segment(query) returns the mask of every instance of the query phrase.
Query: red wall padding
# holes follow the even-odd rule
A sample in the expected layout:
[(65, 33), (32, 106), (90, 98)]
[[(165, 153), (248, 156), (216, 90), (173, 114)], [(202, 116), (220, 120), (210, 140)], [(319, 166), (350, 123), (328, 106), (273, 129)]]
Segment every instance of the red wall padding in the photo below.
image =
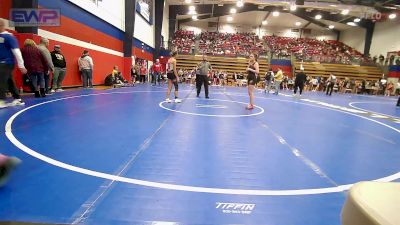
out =
[(9, 13), (12, 6), (12, 0), (0, 0), (0, 18), (9, 19)]
[(393, 78), (400, 78), (400, 71), (390, 71), (388, 75), (388, 77)]
[(41, 27), (39, 28), (48, 31), (68, 37), (72, 38), (100, 46), (120, 52), (123, 52), (123, 43), (122, 41), (98, 31), (88, 26), (82, 24), (74, 20), (64, 16), (61, 16), (61, 26), (49, 27)]
[[(114, 65), (117, 65), (124, 74), (124, 78), (128, 79), (131, 75), (127, 72), (130, 70), (130, 64), (126, 70), (125, 68), (128, 62), (122, 57), (101, 52), (92, 50), (89, 49), (89, 53), (92, 58), (94, 62), (93, 83), (96, 85), (103, 84), (106, 76), (112, 72)], [(81, 55), (84, 49), (80, 47), (64, 43), (57, 41), (50, 40), (49, 50), (52, 51), (55, 44), (61, 45), (61, 50), (65, 57), (67, 62), (67, 73), (64, 81), (62, 86), (80, 86), (82, 83), (79, 72), (77, 63), (78, 59)], [(18, 40), (21, 48), (23, 47), (23, 42), (28, 38), (32, 39), (38, 44), (41, 38), (37, 35), (29, 34), (15, 34)], [(20, 87), (22, 83), (21, 75), (18, 70), (15, 70), (15, 79), (18, 87)]]
[(144, 59), (148, 61), (153, 61), (153, 55), (151, 53), (144, 51), (142, 51), (142, 49), (134, 47), (133, 46), (132, 51), (133, 55), (137, 58)]

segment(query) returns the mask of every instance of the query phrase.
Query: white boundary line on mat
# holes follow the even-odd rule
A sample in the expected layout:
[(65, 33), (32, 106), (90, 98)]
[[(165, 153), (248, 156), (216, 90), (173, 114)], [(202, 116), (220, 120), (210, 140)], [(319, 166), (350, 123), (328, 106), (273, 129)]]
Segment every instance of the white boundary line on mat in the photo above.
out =
[[(109, 93), (91, 94), (67, 97), (44, 102), (30, 106), (19, 111), (9, 118), (5, 126), (5, 133), (8, 139), (17, 147), (26, 153), (38, 159), (55, 166), (79, 173), (95, 177), (116, 181), (138, 185), (155, 188), (170, 190), (203, 193), (238, 195), (265, 196), (282, 196), (307, 195), (331, 193), (342, 192), (348, 190), (353, 184), (340, 185), (340, 186), (324, 188), (301, 189), (283, 190), (262, 190), (240, 189), (233, 189), (213, 188), (193, 186), (179, 185), (148, 181), (124, 177), (114, 175), (100, 172), (75, 166), (53, 159), (38, 152), (24, 145), (16, 138), (12, 132), (12, 125), (15, 119), (21, 114), (31, 109), (42, 105), (64, 100), (107, 94), (115, 94), (111, 92)], [(400, 133), (400, 130), (378, 121), (355, 114), (334, 109), (300, 102), (296, 102), (296, 103), (340, 112), (366, 119), (389, 128), (399, 133)], [(400, 172), (375, 180), (376, 181), (387, 182), (400, 179)], [(136, 91), (130, 92), (115, 92), (118, 93), (132, 93)], [(281, 100), (278, 101), (292, 102), (293, 101)]]

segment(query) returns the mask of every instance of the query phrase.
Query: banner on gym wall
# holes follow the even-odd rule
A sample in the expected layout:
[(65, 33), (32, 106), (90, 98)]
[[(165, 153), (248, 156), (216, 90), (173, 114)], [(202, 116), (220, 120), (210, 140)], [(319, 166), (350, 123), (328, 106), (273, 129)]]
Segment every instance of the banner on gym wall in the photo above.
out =
[(152, 24), (153, 20), (152, 18), (153, 10), (153, 0), (137, 0), (136, 3), (136, 10), (148, 23)]

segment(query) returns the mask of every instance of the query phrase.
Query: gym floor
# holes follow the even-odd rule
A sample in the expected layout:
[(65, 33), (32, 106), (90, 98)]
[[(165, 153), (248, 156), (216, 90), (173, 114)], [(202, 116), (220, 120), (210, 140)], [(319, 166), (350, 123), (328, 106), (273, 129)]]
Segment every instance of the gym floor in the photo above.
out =
[(245, 109), (248, 101), (247, 89), (243, 87), (211, 87), (209, 100), (204, 98), (204, 93), (197, 99), (194, 87), (181, 85), (180, 95), (182, 103), (164, 103), (166, 86), (155, 87), (146, 84), (133, 87), (103, 90), (69, 90), (39, 99), (28, 96), (24, 98), (26, 106), (0, 109), (0, 121), (3, 131), (0, 137), (0, 152), (19, 157), (23, 162), (14, 172), (7, 185), (0, 189), (0, 221), (64, 224), (97, 224), (192, 225), (197, 224), (340, 225), (340, 212), (351, 184), (366, 180), (400, 181), (400, 108), (395, 107), (397, 98), (334, 93), (330, 97), (321, 92), (306, 92), (300, 97), (293, 97), (288, 90), (277, 96), (256, 89), (256, 108), (250, 111)]

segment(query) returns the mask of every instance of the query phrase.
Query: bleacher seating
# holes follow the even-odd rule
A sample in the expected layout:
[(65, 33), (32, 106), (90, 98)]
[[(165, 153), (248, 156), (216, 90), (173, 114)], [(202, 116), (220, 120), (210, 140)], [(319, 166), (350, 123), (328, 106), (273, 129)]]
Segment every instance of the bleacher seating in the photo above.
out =
[[(209, 55), (208, 60), (211, 64), (214, 70), (227, 72), (230, 78), (234, 73), (241, 73), (246, 75), (246, 69), (248, 65), (248, 59), (239, 57), (237, 58), (211, 56), (210, 56)], [(202, 59), (202, 55), (177, 55), (177, 68), (187, 70), (192, 70)], [(264, 76), (267, 71), (269, 67), (269, 63), (266, 58), (262, 58), (258, 60), (260, 67), (260, 76), (263, 81)]]
[[(359, 81), (364, 79), (368, 81), (375, 81), (382, 77), (382, 70), (376, 66), (364, 66), (352, 65), (355, 61), (360, 62), (371, 62), (370, 58), (363, 58), (361, 53), (342, 43), (337, 41), (321, 41), (314, 39), (295, 38), (287, 37), (266, 36), (260, 40), (254, 33), (247, 33), (225, 34), (213, 32), (206, 32), (201, 34), (197, 37), (198, 41), (199, 53), (204, 52), (214, 57), (209, 57), (209, 60), (212, 64), (215, 70), (228, 72), (228, 74), (239, 73), (246, 74), (246, 68), (249, 60), (245, 58), (235, 58), (239, 55), (246, 56), (251, 53), (265, 53), (270, 50), (275, 55), (286, 57), (293, 55), (297, 61), (294, 66), (294, 72), (300, 71), (300, 61), (304, 61), (303, 65), (308, 76), (328, 77), (331, 73), (335, 75), (340, 79), (345, 77)], [(178, 67), (184, 69), (193, 69), (202, 57), (193, 55), (191, 51), (194, 45), (196, 38), (193, 32), (189, 31), (177, 31), (174, 42), (178, 47), (179, 52), (186, 54), (178, 56)], [(268, 58), (259, 58), (260, 70), (260, 75), (262, 78), (269, 67)], [(292, 75), (287, 72), (286, 75)]]
[(350, 79), (360, 80), (364, 79), (370, 81), (375, 81), (382, 77), (382, 71), (378, 67), (370, 66), (347, 65), (343, 64), (329, 64), (325, 63), (325, 64), (317, 62), (296, 62), (294, 66), (295, 68), (295, 72), (299, 72), (301, 65), (303, 65), (305, 73), (310, 76), (328, 77), (332, 73), (340, 79), (344, 79), (346, 77)]
[(265, 52), (262, 41), (258, 36), (253, 33), (240, 33), (234, 34), (211, 32), (205, 32), (201, 33), (199, 43), (199, 53), (205, 53), (210, 55), (241, 56), (246, 56), (251, 53), (262, 54)]
[(269, 36), (265, 36), (264, 39), (266, 43), (270, 48), (272, 53), (279, 58), (294, 55), (297, 60), (311, 61), (316, 62), (338, 63), (345, 64), (350, 64), (355, 61), (366, 61), (370, 62), (372, 60), (363, 58), (361, 53), (344, 44), (340, 42), (331, 40), (323, 41), (312, 39), (299, 38), (285, 37)]
[(172, 43), (178, 50), (178, 52), (186, 54), (190, 54), (192, 49), (194, 46), (194, 44), (195, 36), (193, 31), (191, 31), (179, 30), (175, 32), (175, 38), (172, 42)]

